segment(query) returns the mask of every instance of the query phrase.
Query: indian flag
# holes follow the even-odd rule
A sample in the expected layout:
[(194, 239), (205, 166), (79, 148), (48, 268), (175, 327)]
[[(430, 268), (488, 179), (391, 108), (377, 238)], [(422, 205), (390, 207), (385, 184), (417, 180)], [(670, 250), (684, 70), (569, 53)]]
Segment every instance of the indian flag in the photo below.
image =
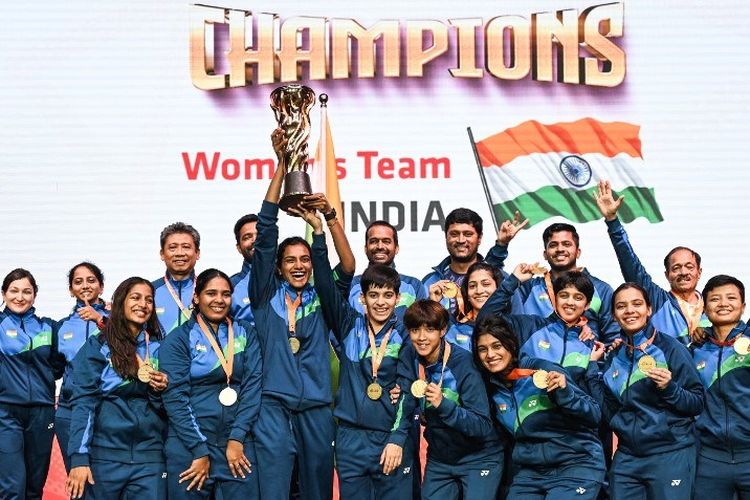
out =
[(600, 122), (590, 117), (573, 122), (550, 124), (527, 121), (476, 143), (477, 153), (497, 222), (512, 219), (516, 209), (533, 225), (551, 217), (560, 216), (575, 222), (587, 222), (601, 218), (593, 196), (599, 180), (609, 180), (618, 196), (626, 195), (625, 201), (618, 211), (618, 215), (624, 223), (643, 216), (652, 223), (663, 221), (652, 187), (643, 180), (642, 175), (646, 168), (642, 155), (638, 125), (621, 122)]

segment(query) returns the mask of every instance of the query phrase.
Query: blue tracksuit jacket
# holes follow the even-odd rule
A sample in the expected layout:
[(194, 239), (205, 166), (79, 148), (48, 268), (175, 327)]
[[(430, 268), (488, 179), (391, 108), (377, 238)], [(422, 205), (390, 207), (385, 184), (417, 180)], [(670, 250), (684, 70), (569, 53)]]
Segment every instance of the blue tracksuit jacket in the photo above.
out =
[(519, 285), (519, 280), (513, 275), (509, 275), (483, 306), (478, 315), (477, 323), (489, 315), (503, 317), (511, 326), (518, 336), (520, 341), (520, 356), (522, 360), (527, 357), (543, 359), (559, 364), (565, 368), (577, 386), (585, 388), (585, 375), (589, 369), (592, 341), (581, 342), (578, 338), (581, 332), (581, 327), (577, 326), (569, 327), (555, 314), (546, 317), (527, 315), (506, 314), (502, 313)]
[[(652, 324), (659, 331), (676, 338), (685, 345), (689, 344), (690, 340), (687, 321), (679, 306), (677, 299), (671, 292), (663, 289), (654, 283), (635, 253), (631, 245), (625, 229), (618, 218), (612, 221), (606, 221), (609, 235), (617, 257), (625, 281), (639, 284), (647, 290), (652, 306), (653, 313), (651, 319)], [(699, 327), (707, 327), (711, 324), (703, 313), (699, 323)]]
[(234, 287), (234, 291), (232, 297), (231, 318), (235, 320), (244, 320), (249, 322), (254, 325), (254, 319), (249, 297), (248, 298), (249, 283), (252, 278), (252, 262), (244, 260), (241, 271), (231, 277), (231, 281)]
[(278, 227), (277, 223), (278, 205), (264, 201), (258, 216), (257, 228), (258, 232), (253, 260), (253, 278), (250, 282), (249, 295), (253, 309), (260, 344), (263, 355), (263, 395), (272, 396), (282, 401), (287, 408), (297, 411), (331, 403), (332, 399), (328, 331), (320, 307), (320, 301), (312, 285), (308, 284), (302, 291), (302, 304), (297, 308), (296, 337), (301, 341), (301, 349), (296, 355), (292, 354), (289, 344), (287, 310), (284, 294), (288, 293), (294, 298), (297, 292), (277, 276), (275, 263), (278, 239)]
[[(189, 312), (182, 313), (165, 283), (165, 277), (163, 276), (152, 282), (155, 292), (154, 298), (155, 310), (165, 336), (173, 330), (189, 320)], [(194, 290), (195, 273), (193, 271), (189, 277), (183, 280), (174, 280), (168, 272), (166, 273), (175, 292), (180, 299), (185, 308), (191, 309)]]
[[(453, 348), (444, 371), (442, 388), (443, 400), (436, 409), (424, 398), (416, 400), (409, 392), (405, 406), (405, 414), (412, 415), (415, 404), (420, 404), (426, 424), (425, 437), (428, 443), (427, 455), (429, 460), (451, 465), (481, 464), (487, 461), (498, 461), (502, 454), (503, 445), (492, 422), (487, 392), (483, 381), (473, 362), (471, 354), (463, 349)], [(418, 368), (419, 358), (413, 346), (409, 343), (404, 345), (399, 357), (399, 378), (402, 391), (409, 391), (411, 385), (418, 377)], [(437, 363), (425, 367), (425, 374), (428, 382), (438, 383), (440, 379), (445, 342), (442, 341)]]
[[(706, 408), (696, 421), (696, 428), (701, 445), (700, 454), (708, 458), (726, 463), (746, 462), (750, 461), (750, 355), (738, 355), (731, 346), (720, 346), (708, 340), (701, 344), (692, 344), (693, 361), (706, 391)], [(741, 321), (727, 337), (727, 341), (731, 341), (742, 335), (748, 336), (747, 325)], [(710, 339), (715, 339), (714, 329), (710, 327), (705, 330)]]
[[(421, 281), (414, 277), (404, 275), (399, 273), (401, 283), (399, 291), (400, 295), (400, 299), (396, 307), (395, 313), (398, 318), (402, 319), (406, 309), (417, 300), (425, 299), (429, 298), (426, 290)], [(348, 294), (348, 301), (351, 307), (355, 309), (358, 313), (364, 314), (364, 307), (359, 301), (362, 290), (360, 282), (362, 276), (358, 275), (353, 278)]]
[(55, 379), (62, 375), (63, 364), (56, 351), (57, 341), (56, 337), (57, 333), (56, 322), (48, 318), (41, 318), (35, 315), (35, 308), (30, 308), (25, 314), (17, 315), (6, 308), (0, 315), (0, 403), (18, 405), (54, 405)]
[[(72, 399), (73, 409), (68, 450), (71, 458), (71, 467), (88, 466), (91, 460), (100, 460), (122, 462), (127, 464), (150, 463), (163, 463), (163, 444), (166, 427), (166, 417), (161, 406), (161, 397), (146, 384), (134, 379), (123, 379), (112, 369), (109, 347), (100, 336), (90, 336), (73, 361), (74, 390)], [(150, 362), (155, 369), (159, 369), (159, 342), (152, 340), (149, 344)], [(146, 354), (145, 332), (141, 332), (137, 338), (137, 353), (143, 359)]]
[(598, 438), (597, 431), (601, 416), (599, 403), (575, 384), (564, 368), (557, 364), (534, 358), (527, 358), (520, 363), (520, 368), (541, 369), (563, 373), (568, 380), (565, 388), (556, 390), (550, 393), (533, 385), (532, 376), (522, 378), (509, 384), (492, 377), (490, 383), (495, 415), (498, 421), (515, 439), (512, 464), (524, 467), (539, 468), (576, 467), (579, 477), (602, 482), (605, 472), (602, 446)]
[(398, 355), (403, 344), (409, 341), (408, 333), (402, 323), (394, 317), (375, 334), (375, 343), (378, 348), (387, 332), (391, 332), (383, 361), (378, 370), (378, 382), (384, 389), (379, 400), (373, 401), (366, 394), (367, 387), (372, 381), (372, 353), (370, 347), (366, 317), (347, 304), (336, 285), (330, 264), (324, 235), (315, 235), (312, 248), (316, 290), (321, 302), (321, 308), (327, 323), (341, 346), (339, 383), (334, 414), (340, 421), (355, 427), (391, 433), (389, 441), (403, 447), (411, 423), (410, 414), (402, 413), (407, 392), (403, 390), (398, 405), (391, 404), (389, 392), (397, 382)]
[[(657, 331), (652, 343), (645, 348), (645, 354), (638, 349), (632, 354), (624, 343), (608, 356), (603, 373), (599, 374), (590, 371), (587, 376), (591, 392), (602, 404), (603, 414), (618, 437), (618, 449), (630, 455), (641, 457), (686, 448), (695, 444), (694, 420), (704, 409), (704, 390), (688, 350), (674, 338)], [(646, 354), (655, 358), (658, 367), (670, 369), (673, 378), (663, 391), (638, 368), (638, 360)], [(636, 334), (633, 341), (636, 346), (641, 345), (649, 339), (655, 330), (652, 324)]]
[[(227, 378), (220, 361), (196, 320), (193, 318), (168, 336), (161, 345), (159, 356), (161, 370), (168, 375), (169, 384), (162, 396), (164, 406), (169, 416), (169, 436), (179, 438), (195, 459), (209, 454), (208, 444), (225, 447), (228, 439), (244, 442), (251, 431), (259, 413), (262, 375), (262, 365), (260, 349), (254, 327), (246, 321), (233, 321), (234, 345), (234, 362), (230, 386), (238, 392), (238, 401), (232, 407), (224, 407), (218, 400), (220, 391), (227, 387)], [(218, 334), (212, 332), (223, 352), (227, 352), (228, 326), (225, 321), (219, 327)]]
[(456, 321), (454, 317), (451, 315), (449, 326), (444, 338), (452, 344), (469, 352), (472, 352), (472, 340), (474, 327), (475, 323), (473, 321), (461, 322)]

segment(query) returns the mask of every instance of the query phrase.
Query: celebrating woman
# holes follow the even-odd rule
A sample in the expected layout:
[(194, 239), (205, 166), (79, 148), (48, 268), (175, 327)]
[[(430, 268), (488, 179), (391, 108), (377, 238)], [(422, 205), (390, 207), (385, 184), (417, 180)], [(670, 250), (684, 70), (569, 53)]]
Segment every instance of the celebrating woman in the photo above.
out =
[(114, 499), (141, 498), (155, 500), (166, 499), (166, 488), (163, 435), (166, 428), (166, 417), (161, 407), (160, 394), (167, 386), (168, 380), (165, 374), (158, 371), (159, 342), (163, 336), (154, 311), (154, 289), (150, 282), (142, 278), (132, 277), (120, 284), (114, 292), (110, 318), (100, 335), (90, 337), (73, 360), (73, 404), (69, 449), (71, 468), (66, 487), (72, 498), (98, 498)]
[(60, 321), (58, 328), (57, 343), (57, 351), (65, 358), (65, 369), (57, 409), (55, 415), (55, 431), (62, 454), (66, 472), (70, 472), (70, 459), (68, 455), (68, 446), (71, 417), (71, 399), (73, 390), (72, 369), (72, 362), (77, 353), (90, 336), (98, 335), (103, 327), (103, 320), (108, 314), (105, 308), (106, 304), (100, 297), (103, 290), (104, 280), (103, 274), (99, 267), (89, 262), (81, 262), (73, 267), (68, 273), (69, 289), (71, 296), (76, 299), (76, 303), (70, 315)]
[(230, 278), (218, 269), (207, 269), (196, 278), (193, 314), (191, 320), (171, 332), (162, 345), (160, 353), (160, 367), (169, 376), (170, 383), (162, 398), (169, 417), (169, 429), (166, 446), (170, 499), (209, 498), (218, 493), (221, 498), (258, 499), (257, 474), (252, 474), (255, 461), (254, 443), (250, 432), (259, 413), (262, 370), (260, 350), (254, 327), (246, 321), (232, 321), (230, 316), (233, 288)]
[(742, 500), (750, 499), (750, 401), (750, 337), (747, 325), (740, 319), (745, 310), (745, 287), (737, 278), (724, 275), (718, 275), (708, 280), (702, 292), (706, 315), (712, 325), (704, 330), (706, 339), (701, 343), (692, 344), (693, 359), (706, 391), (706, 407), (695, 423), (700, 443), (695, 488), (695, 498), (714, 498), (720, 500), (738, 498)]
[[(625, 283), (617, 288), (613, 295), (613, 316), (620, 326), (625, 340), (608, 356), (602, 375), (590, 371), (587, 376), (591, 391), (602, 403), (603, 414), (618, 438), (618, 446), (610, 471), (610, 492), (614, 500), (622, 498), (634, 499), (638, 498), (681, 499), (690, 498), (695, 475), (696, 445), (693, 421), (702, 412), (704, 405), (703, 387), (688, 350), (676, 339), (658, 331), (651, 324), (651, 307), (648, 295), (642, 287), (633, 283)], [(596, 350), (591, 359), (601, 358), (603, 350)]]
[(597, 435), (597, 429), (601, 414), (599, 404), (571, 381), (565, 370), (559, 365), (541, 359), (527, 357), (519, 362), (519, 340), (507, 322), (499, 318), (488, 318), (477, 324), (473, 345), (475, 363), (483, 370), (498, 422), (514, 438), (513, 463), (516, 469), (508, 497), (528, 499), (596, 499), (605, 475), (604, 456)]
[(53, 351), (55, 344), (55, 334), (54, 321), (36, 316), (33, 306), (38, 290), (33, 274), (24, 269), (14, 269), (2, 281), (2, 292), (5, 308), (0, 314), (0, 471), (0, 499), (41, 499), (49, 466), (53, 437), (55, 379), (59, 374), (52, 370), (56, 360)]

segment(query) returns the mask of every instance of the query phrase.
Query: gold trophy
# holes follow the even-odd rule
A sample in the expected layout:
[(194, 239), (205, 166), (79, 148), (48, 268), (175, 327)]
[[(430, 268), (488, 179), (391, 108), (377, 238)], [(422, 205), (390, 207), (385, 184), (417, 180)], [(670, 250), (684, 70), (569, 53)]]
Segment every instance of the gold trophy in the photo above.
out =
[(279, 203), (280, 208), (286, 211), (291, 207), (298, 206), (305, 196), (312, 193), (310, 177), (307, 173), (308, 161), (308, 147), (307, 143), (310, 133), (310, 121), (309, 112), (315, 101), (315, 93), (310, 87), (293, 84), (276, 88), (271, 94), (271, 107), (274, 112), (278, 125), (272, 136), (273, 144), (278, 160), (278, 167), (285, 170), (283, 193)]

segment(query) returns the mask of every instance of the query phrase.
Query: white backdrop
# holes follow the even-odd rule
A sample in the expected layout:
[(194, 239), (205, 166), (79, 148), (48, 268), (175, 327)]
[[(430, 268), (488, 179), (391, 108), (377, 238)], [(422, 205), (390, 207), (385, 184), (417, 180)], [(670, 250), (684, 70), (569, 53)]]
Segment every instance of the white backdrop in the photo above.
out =
[[(20, 266), (29, 268), (39, 281), (38, 313), (59, 318), (71, 308), (65, 272), (82, 258), (94, 261), (105, 271), (107, 297), (126, 276), (140, 275), (153, 280), (164, 272), (158, 256), (158, 233), (166, 225), (179, 219), (196, 225), (203, 237), (199, 269), (219, 267), (232, 275), (242, 264), (235, 250), (231, 226), (240, 215), (258, 210), (268, 180), (187, 180), (181, 153), (218, 152), (225, 158), (272, 158), (269, 136), (276, 124), (267, 99), (275, 84), (208, 92), (193, 87), (189, 71), (189, 3), (184, 1), (68, 2), (3, 2), (0, 6), (0, 129), (0, 275)], [(456, 45), (428, 66), (424, 77), (306, 81), (317, 92), (330, 94), (329, 112), (337, 156), (346, 159), (348, 176), (340, 182), (345, 202), (398, 201), (408, 206), (416, 200), (420, 227), (430, 200), (439, 200), (445, 215), (456, 206), (469, 206), (485, 218), (484, 254), (495, 237), (465, 128), (471, 126), (478, 140), (529, 119), (550, 123), (590, 116), (603, 121), (626, 121), (640, 125), (648, 182), (654, 187), (665, 221), (654, 226), (641, 219), (627, 226), (639, 255), (653, 273), (661, 275), (661, 260), (668, 249), (680, 243), (697, 249), (704, 257), (704, 279), (721, 272), (749, 278), (745, 266), (749, 207), (746, 158), (749, 68), (744, 62), (750, 45), (744, 29), (750, 6), (747, 2), (625, 2), (625, 35), (615, 41), (627, 54), (626, 81), (614, 88), (535, 82), (528, 78), (513, 83), (486, 76), (479, 80), (453, 79), (446, 70), (455, 64)], [(496, 2), (359, 1), (331, 2), (215, 0), (214, 5), (278, 14), (282, 20), (297, 16), (354, 18), (367, 27), (382, 19), (447, 19), (515, 14), (529, 18), (532, 12), (589, 7), (598, 3), (569, 0)], [(368, 150), (390, 157), (448, 157), (451, 162), (451, 179), (364, 179), (363, 163), (356, 152)], [(399, 270), (421, 277), (446, 254), (440, 229), (411, 232), (408, 227), (400, 235)], [(579, 225), (583, 265), (615, 286), (622, 280), (602, 221)], [(521, 234), (513, 244), (509, 264), (540, 258), (543, 223)], [(364, 265), (362, 226), (354, 233), (349, 216), (347, 231), (357, 252), (360, 270)], [(302, 233), (301, 221), (284, 217), (282, 235)], [(319, 106), (313, 112), (312, 154), (318, 137)]]

